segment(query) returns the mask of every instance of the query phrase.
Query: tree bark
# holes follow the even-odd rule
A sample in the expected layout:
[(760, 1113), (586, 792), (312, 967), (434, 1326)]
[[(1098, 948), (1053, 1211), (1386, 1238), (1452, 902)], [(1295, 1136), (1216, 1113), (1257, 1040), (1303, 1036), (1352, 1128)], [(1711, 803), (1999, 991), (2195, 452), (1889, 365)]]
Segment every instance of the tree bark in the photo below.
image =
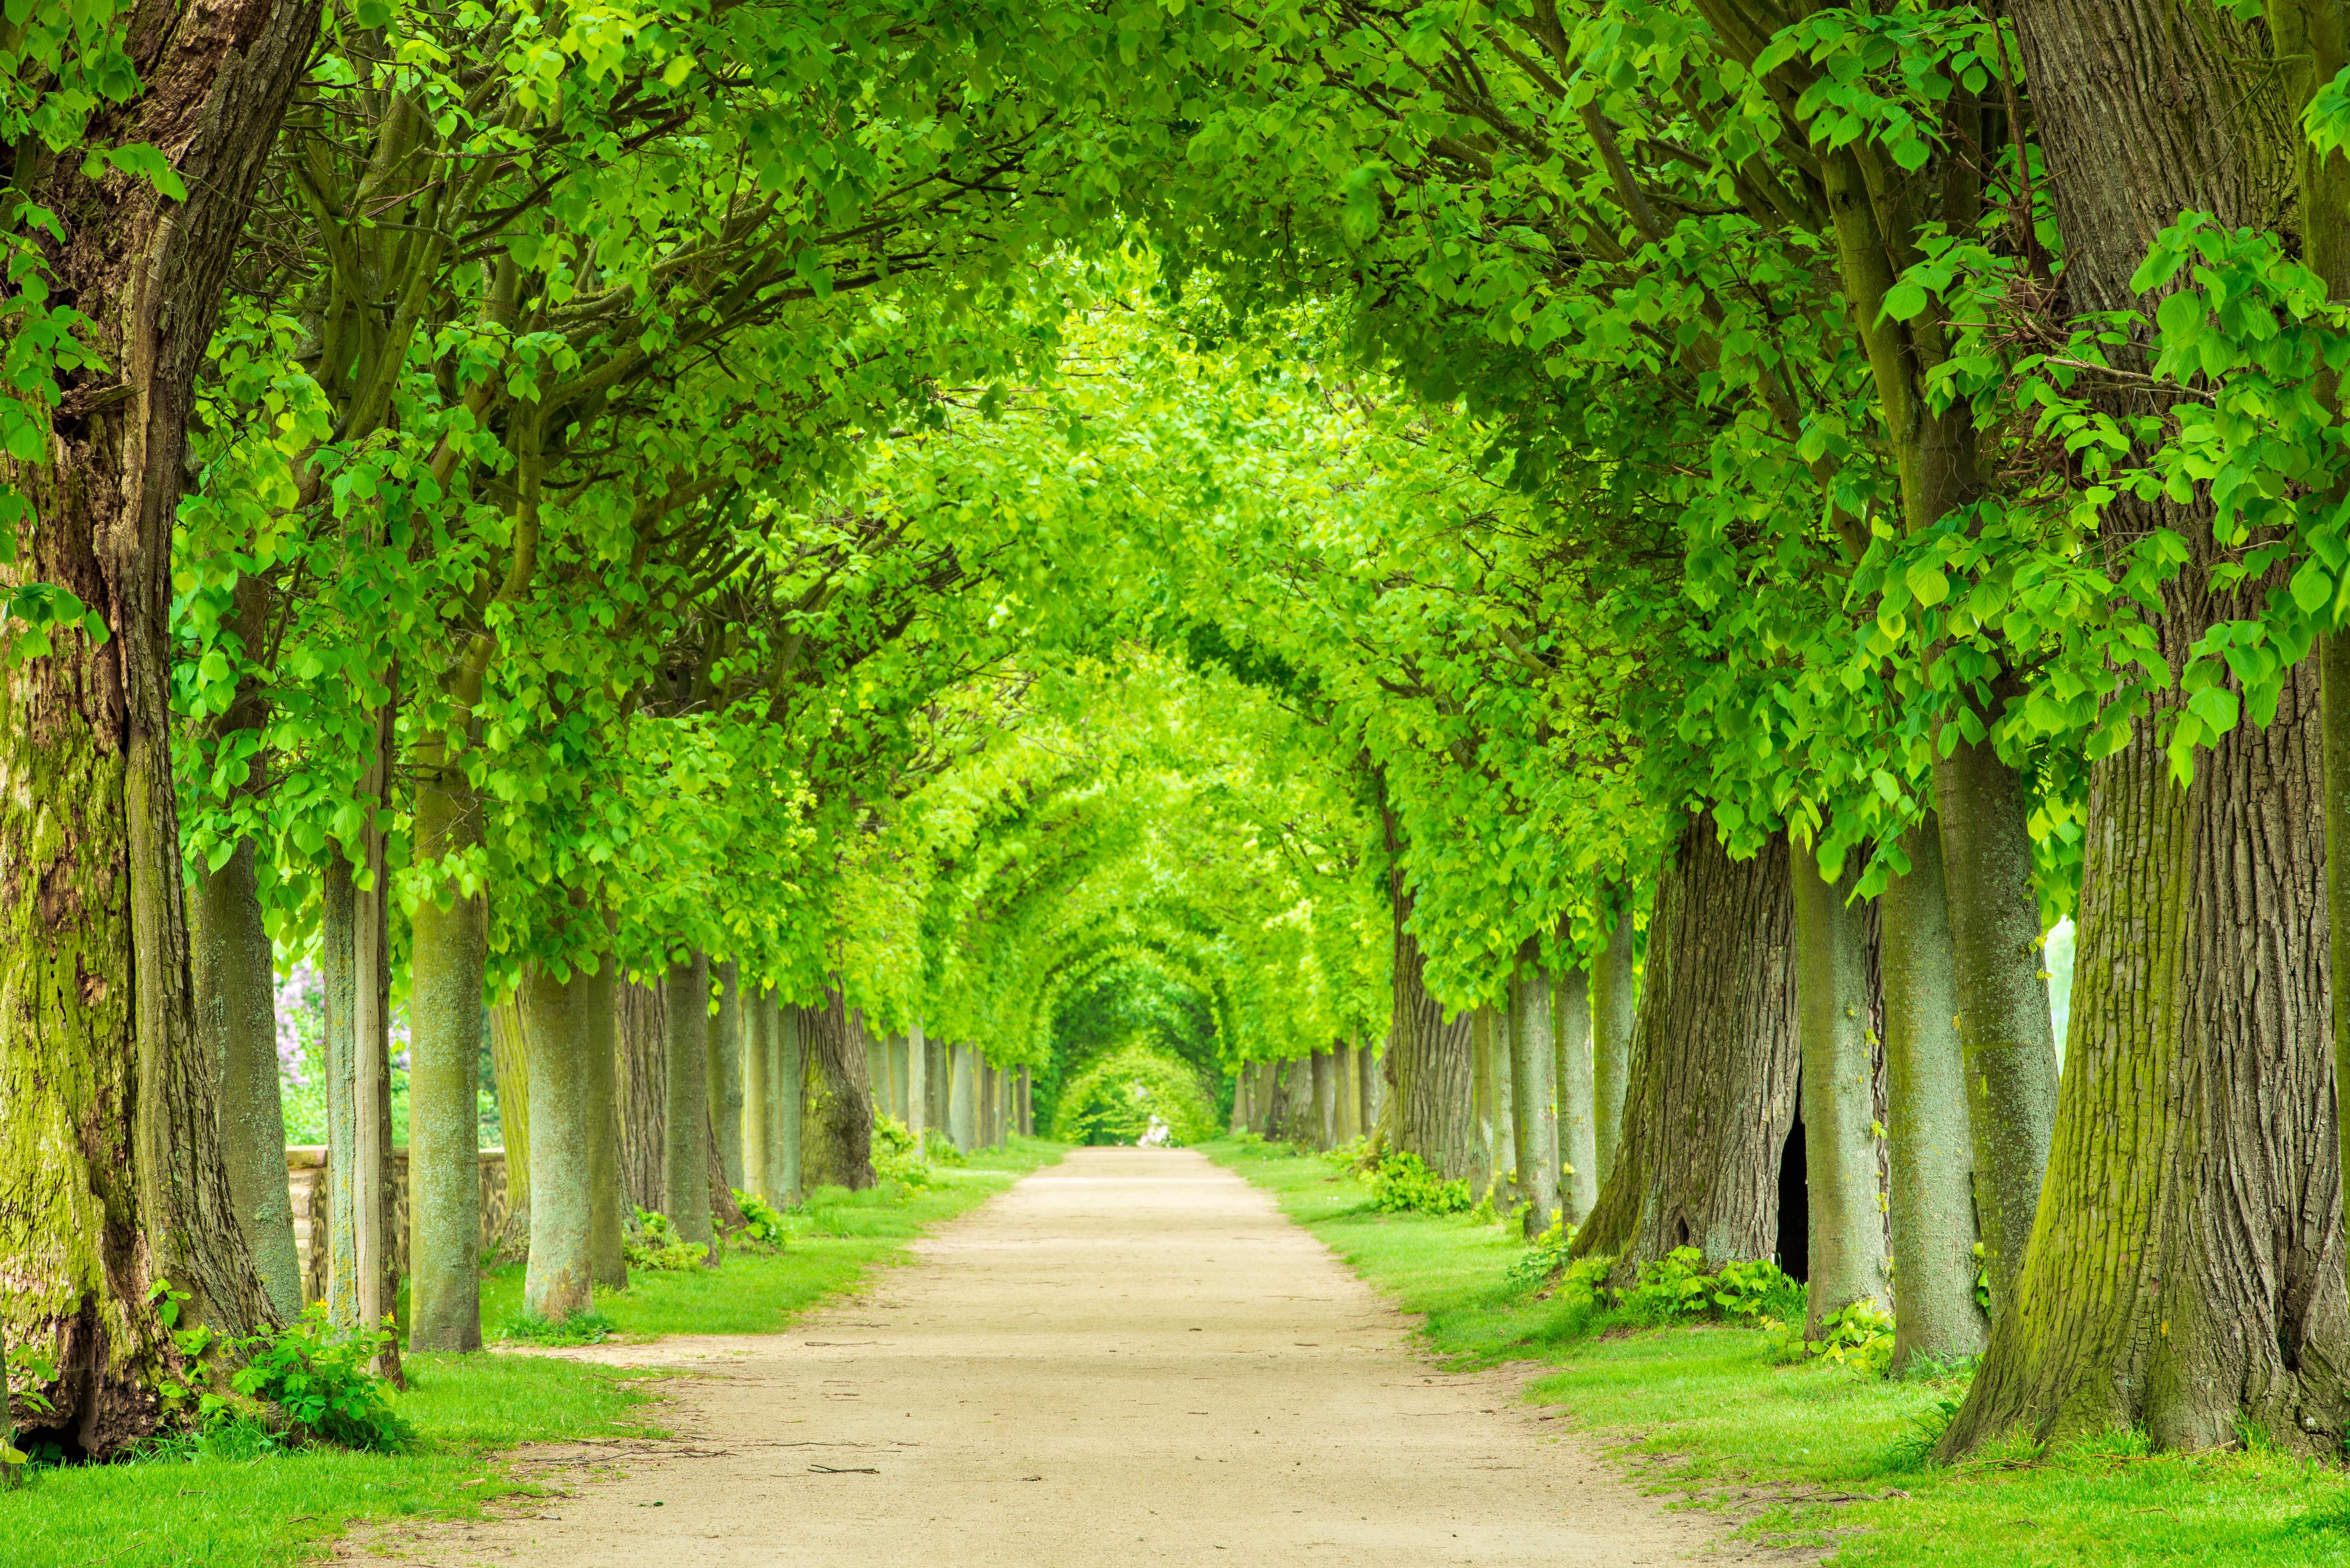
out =
[(1384, 1081), (1378, 1055), (1367, 1040), (1358, 1049), (1357, 1064), (1359, 1099), (1362, 1108), (1362, 1132), (1367, 1140), (1377, 1141), (1380, 1109), (1380, 1088)]
[(772, 1000), (771, 1033), (775, 1043), (774, 1086), (775, 1129), (770, 1137), (777, 1187), (785, 1207), (797, 1207), (804, 1199), (806, 1189), (804, 1174), (806, 1057), (798, 1008)]
[(977, 1125), (975, 1053), (972, 1046), (959, 1044), (950, 1046), (951, 1060), (950, 1101), (948, 1114), (951, 1136), (957, 1147), (967, 1152), (976, 1147)]
[(531, 1160), (531, 1083), (527, 1042), (529, 1035), (522, 1018), (523, 998), (520, 990), (489, 1010), (492, 1063), (512, 1210), (508, 1228), (519, 1222), (524, 1235), (528, 1235)]
[(1311, 1054), (1308, 1059), (1309, 1082), (1313, 1106), (1311, 1120), (1313, 1144), (1316, 1148), (1326, 1150), (1333, 1147), (1336, 1116), (1336, 1064), (1331, 1049), (1325, 1047)]
[(1017, 1095), (1019, 1133), (1024, 1137), (1035, 1137), (1031, 1067), (1024, 1064), (1019, 1070)]
[(1278, 1107), (1274, 1116), (1278, 1137), (1298, 1148), (1311, 1146), (1314, 1135), (1314, 1101), (1311, 1062), (1306, 1058), (1291, 1058), (1283, 1062)]
[(624, 1192), (631, 1208), (657, 1211), (663, 1208), (668, 1035), (666, 1002), (660, 986), (629, 983), (619, 986), (617, 1030), (617, 1137)]
[(1333, 1053), (1334, 1087), (1336, 1107), (1333, 1135), (1335, 1146), (1343, 1146), (1360, 1137), (1362, 1129), (1358, 1099), (1358, 1078), (1354, 1061), (1355, 1049), (1342, 1043)]
[(222, 285), (291, 88), (305, 68), (319, 11), (313, 0), (187, 0), (144, 10), (124, 40), (140, 90), (90, 114), (87, 146), (152, 145), (185, 182), (182, 202), (119, 170), (85, 177), (81, 146), (49, 156), (29, 137), (17, 150), (18, 192), (54, 215), (61, 234), (28, 231), (56, 302), (79, 311), (88, 359), (63, 378), (45, 465), (10, 462), (6, 476), (29, 507), (0, 587), (50, 583), (74, 592), (106, 626), (104, 644), (60, 626), (49, 654), (25, 659), (0, 678), (0, 1090), (12, 1165), (0, 1204), (0, 1272), (18, 1282), (5, 1303), (11, 1342), (32, 1346), (61, 1369), (35, 1433), (99, 1457), (147, 1438), (168, 1415), (157, 1389), (182, 1369), (151, 1291), (163, 1281), (185, 1294), (178, 1322), (239, 1333), (273, 1318), (222, 1159), (217, 1080), (196, 1032), (171, 757), (170, 545), (182, 475), (191, 383), (211, 341)]
[(953, 1127), (951, 1115), (952, 1066), (951, 1047), (941, 1038), (928, 1036), (925, 1041), (927, 1058), (925, 1074), (928, 1100), (925, 1112), (927, 1125), (932, 1135), (944, 1137), (951, 1144), (953, 1137)]
[[(876, 1184), (870, 1147), (872, 1123), (870, 1091), (865, 1074), (866, 1054), (860, 1032), (838, 989), (831, 989), (820, 1007), (800, 1009), (800, 1036), (806, 1064), (802, 1161), (807, 1188), (832, 1185), (860, 1191)], [(965, 1080), (957, 1086), (966, 1088), (971, 1052), (967, 1046), (958, 1053)], [(963, 1106), (972, 1106), (967, 1091)]]
[(1618, 1277), (1681, 1246), (1699, 1248), (1707, 1265), (1773, 1256), (1776, 1247), (1777, 1182), (1783, 1147), (1795, 1117), (1800, 1054), (1796, 1028), (1790, 883), (1784, 840), (1773, 839), (1752, 859), (1732, 863), (1717, 840), (1709, 816), (1691, 819), (1659, 886), (1617, 1159), (1573, 1248), (1574, 1256), (1613, 1256)]
[(270, 1304), (279, 1317), (291, 1321), (303, 1310), (302, 1289), (289, 1187), (276, 1043), (273, 946), (261, 911), (252, 844), (242, 841), (218, 870), (199, 877), (191, 931), (197, 1028), (221, 1083), (220, 1124), (231, 1197)]
[[(2174, 785), (2156, 722), (2140, 719), (2127, 744), (2092, 769), (2068, 1061), (2033, 1239), (1970, 1396), (1941, 1443), (1951, 1456), (2016, 1427), (2047, 1437), (2137, 1425), (2159, 1447), (2217, 1447), (2251, 1428), (2293, 1449), (2338, 1450), (2350, 1363), (2329, 1022), (2319, 697), (2308, 661), (2288, 673), (2273, 722), (2263, 731), (2244, 723), (2198, 758), (2191, 785)], [(2150, 0), (2062, 5), (2033, 0), (2014, 11), (2066, 244), (2065, 288), (2074, 309), (2154, 309), (2128, 286), (2150, 236), (2187, 209), (2211, 213), (2222, 226), (2279, 227), (2293, 188), (2297, 135), (2290, 105), (2272, 87), (2257, 29), (2216, 15), (2192, 28)], [(2152, 619), (2160, 655), (2177, 668), (2193, 639), (2215, 621), (2253, 616), (2282, 574), (2214, 594), (2208, 575), (2222, 557), (2206, 509), (2124, 497), (2108, 506), (2102, 530), (2110, 551), (2163, 526), (2188, 541), (2189, 559)]]
[(742, 1122), (743, 1187), (772, 1205), (778, 1197), (770, 1184), (769, 1134), (772, 1125), (772, 1046), (768, 1033), (770, 1017), (763, 996), (754, 994), (741, 1003), (743, 1075), (743, 1113)]
[(718, 1012), (710, 1027), (710, 1119), (717, 1144), (724, 1187), (731, 1191), (745, 1186), (743, 1124), (744, 1088), (743, 1021), (738, 964), (728, 960), (712, 977), (714, 986), (722, 987)]
[(1560, 1214), (1560, 1135), (1556, 1086), (1557, 1054), (1554, 988), (1550, 976), (1540, 966), (1538, 944), (1529, 941), (1522, 950), (1512, 983), (1506, 1023), (1511, 1058), (1513, 1136), (1518, 1158), (1518, 1184), (1529, 1209), (1523, 1228), (1529, 1240), (1540, 1234)]
[(918, 1154), (926, 1149), (930, 1125), (928, 1114), (930, 1091), (929, 1056), (930, 1049), (921, 1022), (918, 1018), (911, 1025), (907, 1055), (907, 1126), (914, 1139)]
[(713, 1240), (709, 1196), (708, 970), (706, 956), (697, 952), (687, 961), (671, 965), (664, 983), (667, 1038), (662, 1149), (662, 1209), (682, 1241), (712, 1246)]
[(597, 1289), (626, 1289), (625, 1227), (628, 1217), (618, 1086), (618, 962), (614, 953), (599, 953), (594, 973), (574, 980), (582, 992), (582, 1075), (586, 1134), (589, 1143), (590, 1247), (591, 1284)]
[(1595, 1189), (1607, 1181), (1620, 1141), (1623, 1108), (1629, 1075), (1630, 1051), (1636, 1015), (1637, 984), (1634, 971), (1634, 913), (1628, 903), (1616, 914), (1616, 921), (1593, 969), (1590, 996), (1592, 1068), (1594, 1103)]
[(1476, 1141), (1472, 1162), (1471, 1187), (1481, 1193), (1492, 1192), (1507, 1177), (1511, 1166), (1503, 1156), (1496, 1113), (1497, 1099), (1493, 1017), (1492, 1009), (1480, 1005), (1470, 1016), (1471, 1105)]
[(1946, 1366), (1982, 1353), (1989, 1323), (1977, 1303), (1972, 1152), (1963, 1059), (1958, 1039), (1939, 829), (1929, 823), (1903, 838), (1911, 872), (1891, 882), (1880, 898), (1885, 1054), (1888, 1084), (1889, 1213), (1895, 1272), (1893, 1371), (1898, 1375), (1917, 1360)]
[(1865, 1301), (1882, 1310), (1887, 1302), (1889, 1243), (1879, 1187), (1866, 955), (1860, 913), (1847, 902), (1857, 882), (1850, 874), (1836, 885), (1824, 881), (1810, 857), (1789, 850), (1796, 958), (1803, 1113), (1808, 1205), (1807, 1337), (1823, 1337), (1825, 1320), (1854, 1303)]
[(1598, 1196), (1600, 1162), (1596, 1151), (1597, 1128), (1589, 986), (1586, 971), (1580, 965), (1569, 969), (1558, 982), (1554, 1066), (1561, 1170), (1558, 1203), (1568, 1223), (1579, 1226), (1589, 1213)]
[[(526, 965), (511, 1019), (526, 1070), (531, 1113), (526, 1124), (529, 1144), (529, 1245), (525, 1281), (525, 1311), (558, 1323), (591, 1308), (594, 1272), (592, 1119), (587, 1066), (598, 1000), (590, 976), (577, 972), (566, 981), (536, 964)], [(510, 1128), (507, 1138), (510, 1183), (515, 1139)]]

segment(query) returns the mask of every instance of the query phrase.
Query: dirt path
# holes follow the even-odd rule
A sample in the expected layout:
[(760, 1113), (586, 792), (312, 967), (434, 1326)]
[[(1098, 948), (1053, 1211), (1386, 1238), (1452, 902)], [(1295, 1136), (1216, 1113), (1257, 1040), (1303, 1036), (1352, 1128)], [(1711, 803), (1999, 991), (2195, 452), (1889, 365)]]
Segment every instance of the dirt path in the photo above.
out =
[[(1706, 1552), (1720, 1532), (1703, 1520), (1667, 1513), (1515, 1397), (1522, 1376), (1445, 1376), (1409, 1352), (1407, 1324), (1256, 1189), (1191, 1151), (1082, 1149), (919, 1246), (920, 1263), (880, 1275), (864, 1298), (834, 1304), (785, 1336), (684, 1339), (582, 1354), (644, 1365), (698, 1365), (718, 1376), (685, 1384), (669, 1425), (693, 1441), (683, 1451), (643, 1456), (524, 1517), (367, 1542), (416, 1564), (852, 1568), (885, 1562), (949, 1568), (1065, 1568), (1165, 1561), (1223, 1567), (1662, 1564)], [(558, 1483), (580, 1478), (586, 1450), (549, 1450)]]

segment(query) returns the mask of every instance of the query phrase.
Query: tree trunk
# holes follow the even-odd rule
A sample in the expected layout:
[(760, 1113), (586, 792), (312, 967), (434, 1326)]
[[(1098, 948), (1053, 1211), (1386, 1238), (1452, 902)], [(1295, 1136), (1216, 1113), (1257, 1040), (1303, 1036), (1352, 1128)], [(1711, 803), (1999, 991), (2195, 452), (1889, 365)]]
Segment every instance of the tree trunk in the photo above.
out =
[(952, 1142), (953, 1127), (951, 1114), (952, 1068), (951, 1047), (942, 1040), (934, 1036), (925, 1036), (926, 1061), (925, 1078), (928, 1099), (925, 1111), (926, 1123), (931, 1134)]
[(929, 1046), (921, 1022), (918, 1018), (911, 1025), (906, 1055), (907, 1068), (906, 1102), (908, 1129), (913, 1136), (918, 1155), (926, 1148), (929, 1133), (928, 1102), (930, 1091)]
[(1279, 1106), (1274, 1116), (1279, 1138), (1300, 1149), (1311, 1146), (1314, 1135), (1315, 1105), (1310, 1058), (1291, 1058), (1283, 1063)]
[[(2153, 720), (2092, 771), (2070, 1038), (2047, 1177), (2029, 1250), (1969, 1397), (1941, 1444), (1953, 1456), (2015, 1427), (2050, 1437), (2137, 1425), (2162, 1448), (2228, 1445), (2247, 1427), (2296, 1450), (2339, 1451), (2349, 1358), (2329, 1021), (2319, 698), (2308, 662), (2288, 674), (2273, 722), (2262, 732), (2246, 722), (2198, 758), (2191, 785), (2176, 787)], [(2074, 309), (2154, 308), (2128, 287), (2148, 237), (2185, 209), (2212, 213), (2222, 226), (2277, 227), (2291, 189), (2297, 139), (2289, 105), (2271, 87), (2256, 29), (2215, 16), (2190, 28), (2151, 2), (2060, 6), (2035, 0), (2014, 10), (2066, 243), (2065, 290)], [(2154, 619), (2159, 654), (2176, 668), (2192, 640), (2215, 621), (2252, 616), (2281, 574), (2214, 595), (2207, 575), (2220, 558), (2208, 511), (2125, 496), (2108, 506), (2103, 533), (2112, 552), (2162, 526), (2189, 541), (2189, 560)]]
[(1371, 1044), (1367, 1041), (1358, 1048), (1357, 1064), (1359, 1100), (1362, 1107), (1362, 1132), (1367, 1140), (1377, 1143), (1381, 1103), (1380, 1089), (1384, 1082), (1378, 1055)]
[(1596, 1151), (1597, 1128), (1589, 986), (1584, 968), (1570, 968), (1558, 984), (1554, 1068), (1561, 1172), (1558, 1203), (1568, 1223), (1579, 1226), (1591, 1210), (1598, 1194), (1600, 1163)]
[(1556, 1054), (1555, 1001), (1552, 980), (1540, 967), (1538, 944), (1529, 941), (1521, 952), (1512, 984), (1506, 1022), (1510, 1051), (1512, 1119), (1520, 1190), (1530, 1206), (1523, 1226), (1529, 1240), (1539, 1235), (1559, 1213), (1560, 1130), (1555, 1084)]
[(1313, 1142), (1316, 1148), (1326, 1150), (1334, 1146), (1336, 1117), (1336, 1061), (1331, 1049), (1326, 1047), (1312, 1053), (1309, 1058), (1309, 1080), (1313, 1104), (1312, 1123)]
[(1619, 1144), (1635, 1021), (1638, 989), (1634, 971), (1634, 912), (1628, 904), (1617, 913), (1615, 925), (1593, 969), (1589, 999), (1594, 1108), (1595, 1191), (1608, 1179)]
[(221, 1156), (217, 1080), (195, 1029), (175, 793), (171, 764), (171, 542), (182, 474), (191, 384), (212, 338), (221, 288), (291, 88), (305, 69), (319, 11), (313, 0), (190, 0), (141, 11), (124, 42), (140, 90), (118, 103), (101, 100), (87, 123), (87, 147), (153, 146), (178, 172), (187, 197), (174, 202), (140, 176), (108, 169), (86, 177), (83, 146), (49, 155), (29, 136), (17, 149), (17, 194), (55, 216), (60, 234), (26, 228), (53, 299), (79, 312), (87, 359), (62, 378), (44, 464), (9, 462), (5, 477), (28, 504), (0, 588), (50, 583), (75, 593), (107, 628), (102, 645), (71, 627), (54, 628), (50, 651), (0, 674), (0, 885), (7, 923), (0, 949), (0, 1095), (13, 1161), (0, 1187), (0, 1273), (17, 1282), (5, 1302), (10, 1337), (61, 1368), (49, 1412), (26, 1429), (95, 1457), (113, 1455), (173, 1417), (157, 1392), (184, 1370), (152, 1293), (164, 1281), (184, 1294), (177, 1322), (238, 1333), (273, 1319)]
[(754, 994), (742, 1003), (744, 1115), (741, 1118), (744, 1188), (773, 1205), (778, 1197), (770, 1184), (769, 1134), (772, 1124), (772, 1045), (768, 1033), (770, 1017), (764, 996)]
[(199, 877), (191, 931), (197, 1030), (221, 1082), (220, 1123), (231, 1197), (268, 1300), (278, 1316), (290, 1321), (303, 1310), (300, 1268), (294, 1231), (276, 1046), (273, 948), (259, 903), (253, 846), (242, 841), (218, 870)]
[(1679, 1247), (1697, 1247), (1709, 1269), (1731, 1261), (1770, 1257), (1776, 1251), (1779, 1165), (1795, 1115), (1799, 1069), (1788, 867), (1783, 839), (1773, 839), (1750, 861), (1731, 862), (1716, 838), (1710, 817), (1690, 820), (1658, 889), (1617, 1159), (1574, 1246), (1574, 1256), (1615, 1256), (1619, 1277)]
[(771, 999), (771, 1036), (775, 1044), (775, 1063), (773, 1070), (775, 1126), (770, 1146), (775, 1166), (774, 1180), (783, 1207), (797, 1207), (806, 1193), (804, 1173), (804, 1111), (806, 1075), (800, 1008)]
[[(529, 1238), (524, 1310), (558, 1323), (592, 1306), (593, 1262), (592, 1126), (587, 1065), (597, 1002), (590, 976), (577, 972), (567, 981), (536, 964), (526, 965), (509, 1022), (526, 1070), (530, 1109), (525, 1136), (529, 1142)], [(510, 1182), (516, 1138), (509, 1127), (506, 1139)]]
[(950, 1100), (948, 1109), (948, 1118), (951, 1137), (957, 1147), (967, 1153), (976, 1147), (977, 1132), (975, 1054), (972, 1046), (958, 1044), (949, 1047), (951, 1058)]
[(718, 1149), (724, 1186), (730, 1192), (745, 1186), (743, 1125), (744, 1085), (743, 1024), (738, 964), (729, 960), (713, 977), (713, 984), (723, 987), (717, 1015), (711, 1024), (710, 1058), (711, 1095), (709, 1114)]
[(615, 954), (598, 954), (596, 971), (574, 981), (582, 991), (582, 1075), (586, 1134), (589, 1144), (590, 1246), (591, 1283), (595, 1288), (618, 1290), (629, 1284), (624, 1248), (627, 1210), (618, 1085), (618, 965)]
[(1031, 1068), (1024, 1064), (1019, 1070), (1017, 1095), (1019, 1133), (1024, 1137), (1034, 1137), (1033, 1090)]
[(998, 1074), (983, 1054), (974, 1053), (978, 1055), (974, 1069), (978, 1084), (977, 1116), (978, 1140), (981, 1147), (992, 1147), (996, 1143), (999, 1121), (997, 1101)]
[(1988, 1323), (1977, 1303), (1972, 1152), (1963, 1061), (1957, 1035), (1939, 829), (1929, 823), (1902, 840), (1912, 870), (1891, 883), (1881, 897), (1884, 1043), (1888, 1084), (1889, 1206), (1896, 1287), (1894, 1372), (1898, 1375), (1918, 1359), (1946, 1366), (1982, 1353)]
[(1333, 1050), (1334, 1095), (1336, 1106), (1333, 1128), (1333, 1147), (1345, 1146), (1360, 1136), (1361, 1129), (1357, 1092), (1357, 1078), (1354, 1064), (1352, 1047), (1342, 1043)]
[(1825, 1320), (1854, 1303), (1866, 1301), (1881, 1310), (1887, 1303), (1889, 1243), (1879, 1189), (1867, 980), (1861, 914), (1848, 901), (1856, 882), (1850, 875), (1835, 885), (1824, 881), (1810, 856), (1789, 848), (1794, 933), (1808, 1222), (1807, 1337), (1823, 1337)]
[[(838, 989), (830, 989), (821, 1007), (800, 1009), (800, 1033), (806, 1062), (803, 1164), (807, 1188), (830, 1185), (860, 1191), (876, 1184), (870, 1147), (872, 1123), (870, 1091), (865, 1074), (866, 1055), (861, 1033)], [(975, 1108), (967, 1089), (971, 1048), (959, 1051), (962, 1107)]]
[(520, 1234), (528, 1235), (531, 1162), (531, 1082), (527, 1041), (530, 1035), (522, 1019), (523, 998), (519, 990), (489, 1010), (492, 1062), (511, 1205), (508, 1228), (521, 1227)]
[(668, 1024), (666, 1001), (660, 985), (620, 984), (617, 1010), (617, 1137), (624, 1193), (631, 1209), (657, 1211), (662, 1210), (667, 1084)]
[(662, 1209), (682, 1241), (712, 1246), (713, 1240), (709, 1196), (708, 970), (706, 956), (697, 952), (688, 961), (671, 965), (663, 985), (667, 1028), (662, 1153)]
[(1496, 1125), (1495, 1058), (1492, 1010), (1480, 1005), (1470, 1016), (1471, 1107), (1475, 1140), (1471, 1179), (1472, 1189), (1482, 1193), (1491, 1192), (1503, 1181), (1507, 1168), (1502, 1156)]

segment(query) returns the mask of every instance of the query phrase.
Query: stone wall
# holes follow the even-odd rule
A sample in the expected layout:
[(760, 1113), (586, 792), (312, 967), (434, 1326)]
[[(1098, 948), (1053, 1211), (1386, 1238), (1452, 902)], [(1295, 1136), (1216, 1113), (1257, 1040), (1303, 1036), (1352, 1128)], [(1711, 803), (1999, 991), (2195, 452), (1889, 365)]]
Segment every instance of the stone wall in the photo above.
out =
[[(305, 1303), (324, 1299), (328, 1264), (326, 1242), (328, 1228), (328, 1173), (324, 1146), (295, 1146), (286, 1150), (291, 1202)], [(515, 1219), (507, 1182), (504, 1149), (486, 1148), (479, 1151), (482, 1194), (481, 1243), (483, 1251), (518, 1256), (526, 1239)], [(391, 1151), (395, 1193), (395, 1219), (391, 1245), (394, 1269), (403, 1276), (406, 1272), (409, 1233), (407, 1149), (398, 1147)]]

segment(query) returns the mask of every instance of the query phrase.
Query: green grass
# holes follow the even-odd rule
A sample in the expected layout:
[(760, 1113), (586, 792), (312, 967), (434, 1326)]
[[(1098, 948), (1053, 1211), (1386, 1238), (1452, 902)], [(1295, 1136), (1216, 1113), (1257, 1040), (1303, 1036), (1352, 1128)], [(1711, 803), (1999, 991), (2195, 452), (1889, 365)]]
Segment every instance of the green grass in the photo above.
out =
[[(349, 1525), (373, 1518), (479, 1516), (484, 1501), (525, 1490), (498, 1451), (533, 1440), (656, 1434), (650, 1374), (593, 1366), (542, 1355), (416, 1355), (407, 1359), (411, 1386), (395, 1401), (423, 1438), (416, 1453), (385, 1456), (317, 1449), (239, 1457), (219, 1455), (38, 1470), (28, 1486), (0, 1493), (0, 1561), (14, 1568), (269, 1568), (313, 1560)], [(969, 1168), (942, 1169), (937, 1188), (895, 1200), (889, 1193), (818, 1192), (779, 1254), (728, 1254), (720, 1269), (637, 1276), (628, 1291), (598, 1298), (597, 1307), (621, 1337), (775, 1332), (823, 1298), (854, 1287), (872, 1268), (901, 1261), (907, 1242), (1059, 1157), (1059, 1146), (1023, 1139), (1011, 1149), (973, 1154)], [(521, 1308), (521, 1269), (494, 1270), (484, 1282), (484, 1329), (492, 1338)]]
[(1527, 1361), (1548, 1368), (1530, 1383), (1528, 1398), (1565, 1408), (1569, 1428), (1592, 1434), (1635, 1463), (1648, 1484), (1687, 1489), (1704, 1505), (1729, 1510), (1749, 1536), (1767, 1545), (1832, 1547), (1838, 1568), (2046, 1568), (2069, 1564), (2294, 1568), (2350, 1564), (2350, 1479), (2338, 1469), (2268, 1452), (2149, 1455), (2142, 1436), (2126, 1432), (2041, 1456), (2016, 1448), (1951, 1469), (1918, 1464), (1920, 1425), (1964, 1391), (1963, 1376), (1895, 1383), (1826, 1365), (1773, 1366), (1761, 1331), (1718, 1326), (1630, 1329), (1574, 1301), (1543, 1299), (1503, 1277), (1523, 1249), (1498, 1227), (1457, 1218), (1377, 1214), (1364, 1187), (1323, 1161), (1248, 1141), (1219, 1140), (1204, 1152), (1274, 1193), (1285, 1210), (1401, 1307), (1424, 1315), (1428, 1348), (1467, 1365)]

